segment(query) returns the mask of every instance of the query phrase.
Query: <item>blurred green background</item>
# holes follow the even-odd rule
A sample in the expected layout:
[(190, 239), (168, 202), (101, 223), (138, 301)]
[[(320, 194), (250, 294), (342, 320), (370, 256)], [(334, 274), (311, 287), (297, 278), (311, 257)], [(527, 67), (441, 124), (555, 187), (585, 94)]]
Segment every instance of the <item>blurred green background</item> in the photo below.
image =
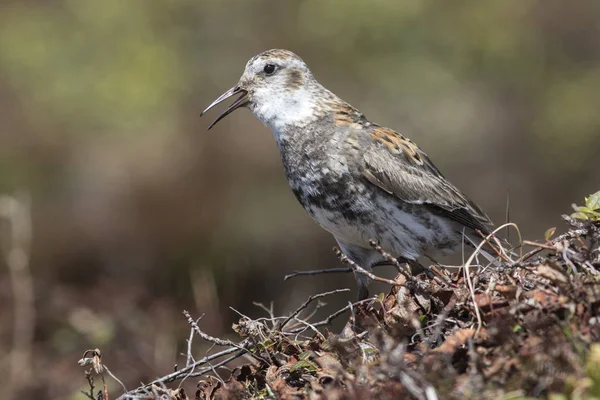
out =
[[(547, 227), (560, 226), (560, 213), (570, 212), (570, 204), (599, 189), (600, 123), (600, 3), (593, 0), (402, 1), (326, 0), (283, 1), (271, 0), (153, 1), (5, 0), (0, 6), (0, 194), (26, 191), (31, 197), (33, 236), (30, 267), (35, 297), (33, 321), (22, 329), (33, 332), (23, 369), (14, 372), (16, 290), (5, 261), (0, 266), (0, 376), (1, 398), (82, 398), (83, 371), (75, 364), (85, 349), (99, 347), (109, 368), (130, 387), (168, 373), (181, 358), (189, 328), (180, 310), (206, 314), (200, 325), (211, 335), (227, 335), (236, 316), (229, 306), (252, 316), (262, 315), (251, 301), (273, 302), (279, 315), (296, 307), (311, 293), (339, 286), (354, 287), (352, 276), (303, 278), (282, 283), (283, 276), (291, 271), (339, 266), (331, 251), (335, 241), (310, 220), (289, 191), (271, 133), (243, 109), (206, 132), (214, 114), (200, 120), (198, 112), (238, 80), (249, 57), (274, 46), (293, 50), (305, 60), (321, 83), (363, 111), (370, 119), (410, 136), (428, 153), (445, 175), (485, 209), (495, 222), (504, 222), (508, 194), (511, 216), (528, 239), (542, 238)], [(341, 306), (355, 297), (349, 294), (332, 302)], [(5, 223), (0, 241), (9, 242)]]

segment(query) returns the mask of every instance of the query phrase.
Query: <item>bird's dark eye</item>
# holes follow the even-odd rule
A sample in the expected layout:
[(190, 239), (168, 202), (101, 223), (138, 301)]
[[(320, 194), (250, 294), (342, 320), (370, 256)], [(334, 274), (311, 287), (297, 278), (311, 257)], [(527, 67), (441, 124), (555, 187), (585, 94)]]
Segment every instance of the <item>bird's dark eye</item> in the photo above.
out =
[(270, 75), (274, 73), (276, 69), (276, 66), (273, 64), (266, 64), (263, 70), (265, 74)]

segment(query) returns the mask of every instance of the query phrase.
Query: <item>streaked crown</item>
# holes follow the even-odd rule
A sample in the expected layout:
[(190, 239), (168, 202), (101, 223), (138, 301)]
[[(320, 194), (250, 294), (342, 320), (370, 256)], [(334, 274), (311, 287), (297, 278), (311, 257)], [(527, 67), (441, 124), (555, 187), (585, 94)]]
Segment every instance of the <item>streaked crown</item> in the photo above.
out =
[(261, 53), (251, 58), (248, 62), (238, 84), (222, 95), (204, 110), (203, 114), (219, 103), (236, 94), (242, 94), (211, 126), (239, 107), (248, 107), (258, 119), (274, 131), (276, 138), (289, 126), (304, 126), (320, 117), (323, 113), (325, 103), (334, 103), (339, 100), (336, 96), (317, 82), (303, 60), (291, 51), (280, 49), (272, 49)]

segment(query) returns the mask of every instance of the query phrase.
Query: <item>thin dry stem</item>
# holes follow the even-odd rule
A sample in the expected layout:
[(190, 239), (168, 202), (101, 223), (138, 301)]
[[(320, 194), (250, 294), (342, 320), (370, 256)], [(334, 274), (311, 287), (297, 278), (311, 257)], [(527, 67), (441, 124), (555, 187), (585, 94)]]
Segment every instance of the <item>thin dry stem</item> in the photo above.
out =
[(241, 350), (240, 351), (229, 357), (209, 367), (206, 367), (198, 371), (189, 374), (189, 377), (195, 377), (200, 376), (212, 371), (217, 368), (221, 367), (238, 358), (239, 358), (245, 354), (245, 351)]
[[(312, 323), (312, 327), (318, 327), (328, 325), (335, 319), (346, 312), (351, 311), (353, 307), (362, 304), (369, 302), (375, 301), (374, 297), (362, 300), (349, 304), (341, 309), (331, 314), (324, 319), (318, 322)], [(304, 327), (305, 328), (299, 328), (291, 330), (284, 332), (286, 334), (296, 334), (306, 330), (308, 328)]]
[(353, 269), (349, 267), (342, 267), (340, 268), (334, 268), (317, 270), (299, 271), (293, 271), (293, 273), (289, 274), (284, 277), (284, 281), (299, 276), (311, 276), (323, 274), (336, 273), (348, 273), (353, 271)]
[(507, 223), (498, 227), (484, 238), (476, 248), (464, 265), (464, 274), (474, 306), (475, 311), (477, 320), (477, 328), (475, 334), (476, 336), (482, 327), (483, 324), (481, 314), (478, 306), (475, 297), (474, 287), (470, 277), (470, 273), (469, 269), (473, 261), (482, 249), (483, 246), (488, 243), (488, 240), (494, 236), (496, 232), (507, 227), (514, 227), (519, 235), (519, 242), (522, 243), (522, 241), (518, 227), (513, 223)]
[(578, 229), (571, 230), (563, 234), (558, 236), (551, 241), (547, 244), (541, 244), (533, 242), (528, 242), (529, 245), (537, 246), (537, 248), (532, 250), (521, 257), (517, 262), (513, 263), (513, 266), (521, 265), (524, 261), (530, 258), (546, 249), (555, 245), (565, 240), (573, 239), (579, 237), (584, 237), (588, 235), (589, 229), (580, 228)]
[(337, 248), (333, 248), (334, 252), (343, 263), (350, 265), (354, 272), (366, 276), (372, 280), (389, 284), (395, 286), (406, 286), (403, 284), (401, 284), (392, 280), (387, 279), (379, 277), (361, 267), (357, 264), (351, 260), (345, 255)]
[(276, 330), (282, 330), (288, 322), (297, 316), (301, 312), (308, 307), (309, 304), (318, 299), (331, 295), (350, 291), (351, 290), (346, 288), (344, 289), (339, 289), (331, 291), (310, 296), (304, 303), (293, 312), (282, 322), (276, 325)]
[(222, 351), (205, 357), (184, 368), (162, 377), (140, 387), (131, 392), (125, 394), (118, 399), (124, 400), (125, 399), (135, 398), (135, 393), (143, 393), (145, 392), (154, 385), (163, 385), (189, 376), (191, 377), (201, 375), (211, 371), (212, 369), (224, 364), (224, 360), (210, 367), (194, 372), (196, 368), (206, 364), (213, 360), (223, 357), (232, 353), (236, 353), (235, 357), (230, 357), (226, 360), (228, 362), (243, 355), (246, 351), (245, 349), (240, 350), (240, 348), (246, 348), (250, 343), (246, 340), (238, 344), (238, 347), (231, 347)]
[(187, 318), (188, 322), (192, 328), (196, 333), (199, 336), (204, 340), (215, 344), (219, 346), (232, 346), (237, 347), (238, 345), (230, 340), (222, 339), (210, 336), (202, 331), (192, 317), (188, 311), (184, 310), (183, 313), (186, 318)]
[[(350, 267), (340, 267), (338, 268), (333, 268), (316, 270), (300, 271), (293, 271), (293, 273), (284, 276), (284, 281), (300, 276), (312, 276), (324, 274), (341, 273), (349, 273), (355, 271)], [(389, 264), (379, 264), (375, 264), (370, 267), (375, 268)], [(394, 265), (393, 263), (389, 265)]]
[(374, 240), (369, 240), (369, 244), (378, 252), (392, 265), (396, 267), (397, 271), (405, 276), (407, 280), (413, 280), (414, 278), (410, 271), (406, 271), (402, 263), (396, 258), (386, 251)]

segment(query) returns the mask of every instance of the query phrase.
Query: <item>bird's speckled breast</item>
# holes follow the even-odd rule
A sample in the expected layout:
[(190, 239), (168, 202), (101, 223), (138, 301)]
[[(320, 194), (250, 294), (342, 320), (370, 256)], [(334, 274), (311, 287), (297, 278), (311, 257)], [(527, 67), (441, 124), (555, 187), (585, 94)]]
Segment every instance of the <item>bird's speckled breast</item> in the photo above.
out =
[[(309, 126), (300, 132), (291, 132), (288, 138), (280, 138), (279, 147), (286, 175), (292, 190), (299, 201), (314, 218), (317, 213), (311, 211), (318, 209), (338, 213), (343, 217), (349, 220), (359, 220), (366, 217), (372, 205), (366, 203), (370, 201), (374, 195), (374, 191), (369, 189), (363, 180), (360, 170), (360, 161), (358, 150), (352, 139), (348, 137), (347, 132), (341, 132), (336, 135), (323, 135), (318, 131), (319, 127), (313, 127)], [(328, 221), (317, 221), (323, 226)]]
[(423, 206), (404, 203), (371, 184), (364, 178), (362, 168), (363, 164), (362, 153), (364, 146), (353, 133), (347, 129), (341, 129), (333, 134), (322, 135), (318, 123), (316, 127), (307, 127), (298, 132), (288, 131), (286, 136), (280, 136), (278, 142), (285, 171), (290, 186), (299, 202), (316, 221), (339, 240), (359, 246), (368, 247), (369, 240), (379, 240), (384, 247), (410, 258), (416, 258), (423, 249), (435, 245), (451, 248), (457, 244), (452, 227), (444, 220), (426, 212)]

